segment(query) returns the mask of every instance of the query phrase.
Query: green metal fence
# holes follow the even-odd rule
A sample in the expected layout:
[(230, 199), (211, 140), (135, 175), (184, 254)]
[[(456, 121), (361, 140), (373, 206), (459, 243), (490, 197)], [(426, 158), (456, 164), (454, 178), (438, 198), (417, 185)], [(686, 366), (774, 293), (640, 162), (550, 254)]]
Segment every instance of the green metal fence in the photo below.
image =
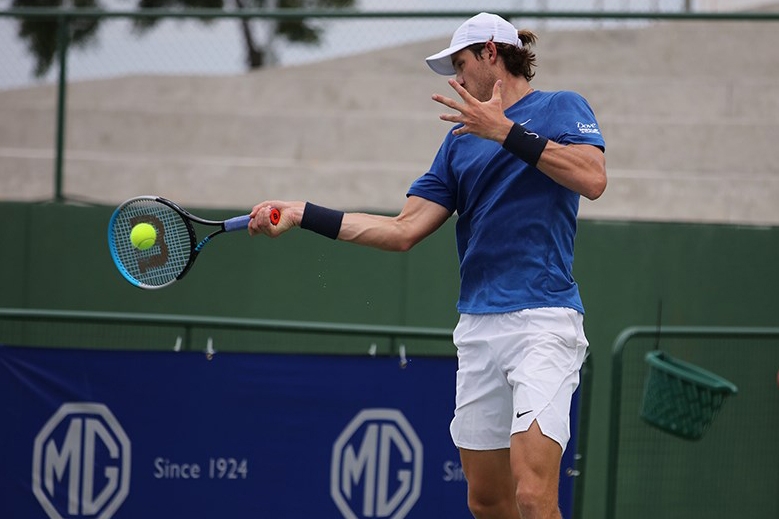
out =
[(225, 351), (338, 354), (355, 354), (397, 356), (402, 363), (408, 354), (446, 356), (454, 356), (454, 348), (451, 342), (451, 330), (435, 328), (326, 323), (178, 315), (22, 309), (0, 309), (0, 343), (22, 346), (120, 349), (203, 351), (203, 353)]
[[(625, 329), (616, 339), (612, 355), (612, 369), (607, 510), (607, 519), (686, 518), (779, 517), (779, 444), (776, 440), (779, 427), (779, 389), (776, 384), (779, 365), (779, 328), (666, 327), (658, 330), (649, 326)], [(705, 435), (697, 441), (682, 439), (649, 425), (639, 417), (648, 369), (646, 354), (657, 349), (731, 381), (738, 387), (738, 393), (728, 399)]]
[[(57, 70), (56, 119), (54, 134), (54, 184), (53, 197), (55, 201), (64, 201), (64, 164), (66, 135), (68, 68), (72, 48), (71, 35), (78, 22), (100, 20), (247, 20), (264, 20), (277, 22), (307, 20), (356, 20), (365, 22), (379, 20), (414, 20), (421, 21), (456, 19), (463, 19), (473, 15), (473, 10), (426, 11), (414, 10), (368, 11), (345, 9), (314, 10), (310, 9), (243, 9), (239, 10), (203, 9), (169, 10), (155, 9), (119, 10), (57, 8), (19, 8), (0, 11), (0, 21), (23, 20), (56, 21), (57, 48), (56, 55)], [(664, 20), (671, 21), (779, 21), (779, 12), (761, 11), (729, 12), (693, 11), (689, 2), (679, 2), (677, 10), (665, 10), (643, 11), (631, 10), (631, 2), (625, 2), (623, 10), (594, 9), (590, 10), (499, 10), (500, 14), (508, 18), (566, 21), (587, 21), (640, 22)]]

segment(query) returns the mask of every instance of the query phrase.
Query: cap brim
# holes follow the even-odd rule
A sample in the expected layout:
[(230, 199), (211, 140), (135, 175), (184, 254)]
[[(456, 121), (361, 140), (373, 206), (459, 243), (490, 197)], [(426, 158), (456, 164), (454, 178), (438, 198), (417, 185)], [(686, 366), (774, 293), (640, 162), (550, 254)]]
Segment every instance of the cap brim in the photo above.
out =
[(467, 42), (459, 45), (452, 46), (426, 58), (426, 62), (431, 69), (438, 74), (443, 75), (455, 75), (456, 73), (452, 63), (451, 56), (469, 45)]

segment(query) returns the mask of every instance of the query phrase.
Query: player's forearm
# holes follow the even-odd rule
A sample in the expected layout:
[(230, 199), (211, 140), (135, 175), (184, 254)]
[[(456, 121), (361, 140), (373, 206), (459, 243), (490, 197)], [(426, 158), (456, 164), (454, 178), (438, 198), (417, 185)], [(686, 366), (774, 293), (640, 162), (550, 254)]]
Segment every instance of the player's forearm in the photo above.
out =
[(404, 224), (396, 217), (392, 217), (360, 213), (345, 213), (338, 236), (339, 240), (388, 251), (406, 251), (412, 248), (417, 242), (414, 238), (414, 234), (404, 229)]
[(295, 225), (301, 228), (321, 235), (331, 239), (349, 242), (364, 246), (391, 251), (404, 251), (409, 249), (415, 244), (408, 238), (411, 234), (403, 231), (402, 227), (397, 218), (363, 213), (348, 213), (306, 202), (302, 209), (295, 213), (294, 218)]
[(438, 204), (416, 196), (409, 196), (401, 212), (396, 216), (386, 216), (362, 213), (347, 213), (343, 216), (338, 236), (340, 240), (389, 251), (407, 251), (439, 228), (451, 215), (450, 211)]
[(598, 199), (605, 189), (607, 181), (605, 165), (605, 157), (599, 149), (593, 146), (585, 145), (563, 145), (549, 141), (539, 159), (536, 167), (559, 184), (580, 194), (591, 200)]
[(514, 123), (502, 142), (503, 147), (530, 165), (537, 168), (560, 184), (592, 200), (599, 198), (606, 186), (605, 158), (603, 154), (596, 146), (584, 145), (562, 145), (549, 140), (545, 137), (529, 131), (519, 123)]
[[(400, 214), (394, 217), (362, 213), (347, 213), (314, 204), (310, 202), (292, 202), (273, 200), (263, 202), (255, 206), (250, 215), (249, 231), (251, 235), (261, 234), (276, 237), (295, 227), (299, 227), (326, 237), (388, 251), (407, 251), (442, 225), (450, 217), (450, 212), (442, 206), (415, 196), (410, 196)], [(273, 207), (280, 212), (280, 220), (272, 226), (269, 222), (269, 213)]]

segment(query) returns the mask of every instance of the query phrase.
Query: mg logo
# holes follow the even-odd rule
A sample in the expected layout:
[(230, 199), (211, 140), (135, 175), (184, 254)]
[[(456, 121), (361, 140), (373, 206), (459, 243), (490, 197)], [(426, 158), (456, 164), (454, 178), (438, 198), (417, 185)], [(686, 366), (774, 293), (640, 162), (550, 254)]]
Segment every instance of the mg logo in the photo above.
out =
[(35, 438), (33, 451), (32, 484), (33, 492), (41, 505), (51, 519), (69, 519), (87, 517), (97, 519), (110, 519), (127, 496), (129, 491), (131, 462), (130, 441), (118, 421), (105, 405), (97, 403), (64, 403), (46, 423)]
[(423, 446), (410, 424), (398, 409), (365, 409), (356, 415), (339, 436), (333, 446), (331, 470), (331, 496), (345, 519), (384, 518), (401, 519), (406, 516), (418, 499), (421, 492), (423, 459)]

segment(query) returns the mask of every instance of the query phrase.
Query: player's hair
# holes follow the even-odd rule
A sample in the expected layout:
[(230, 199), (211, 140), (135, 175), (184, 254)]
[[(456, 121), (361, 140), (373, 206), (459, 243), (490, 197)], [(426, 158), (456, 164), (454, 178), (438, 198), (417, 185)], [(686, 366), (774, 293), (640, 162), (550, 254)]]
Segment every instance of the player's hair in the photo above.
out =
[[(537, 35), (529, 30), (523, 29), (518, 31), (519, 38), (522, 43), (522, 47), (518, 47), (504, 43), (495, 43), (498, 53), (503, 59), (506, 68), (509, 73), (517, 77), (522, 76), (529, 82), (535, 75), (534, 69), (536, 65), (536, 54), (530, 48), (537, 42)], [(479, 60), (480, 54), (486, 44), (478, 43), (468, 47)]]

